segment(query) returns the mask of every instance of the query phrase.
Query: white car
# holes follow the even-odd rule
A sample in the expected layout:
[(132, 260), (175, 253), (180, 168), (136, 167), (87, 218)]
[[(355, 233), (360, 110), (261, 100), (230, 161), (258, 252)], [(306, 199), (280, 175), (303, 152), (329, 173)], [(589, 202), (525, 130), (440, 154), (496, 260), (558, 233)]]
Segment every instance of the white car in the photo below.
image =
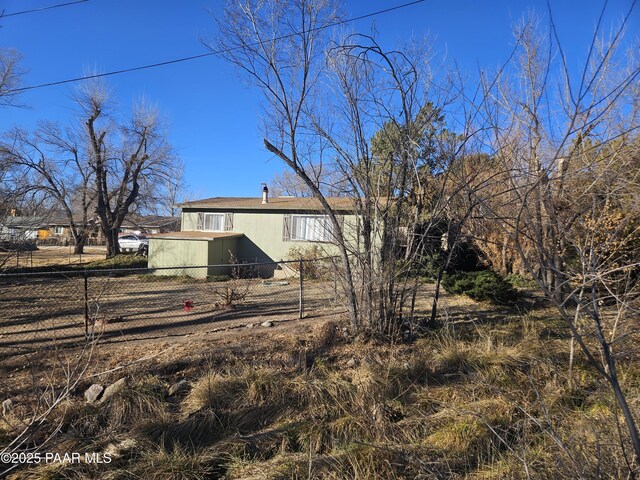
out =
[(148, 247), (149, 241), (146, 236), (142, 235), (127, 234), (119, 237), (118, 242), (120, 251), (125, 252), (129, 251), (134, 252), (138, 252), (142, 246)]

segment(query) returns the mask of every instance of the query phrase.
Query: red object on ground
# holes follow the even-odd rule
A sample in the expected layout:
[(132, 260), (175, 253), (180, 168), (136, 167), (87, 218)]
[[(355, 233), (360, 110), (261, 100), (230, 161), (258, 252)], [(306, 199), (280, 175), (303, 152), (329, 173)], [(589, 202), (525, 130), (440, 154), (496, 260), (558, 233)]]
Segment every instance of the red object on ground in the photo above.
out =
[(194, 308), (192, 300), (184, 300), (183, 303), (183, 310), (188, 312)]

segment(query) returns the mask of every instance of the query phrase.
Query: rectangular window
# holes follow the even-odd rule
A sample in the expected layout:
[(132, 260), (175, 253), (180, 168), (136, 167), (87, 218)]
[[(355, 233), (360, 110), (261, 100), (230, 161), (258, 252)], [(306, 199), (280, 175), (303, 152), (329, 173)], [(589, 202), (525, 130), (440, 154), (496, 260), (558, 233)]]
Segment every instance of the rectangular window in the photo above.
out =
[(333, 240), (332, 229), (332, 225), (328, 216), (316, 215), (291, 215), (291, 240), (300, 241), (329, 242)]
[(55, 236), (56, 235), (62, 235), (64, 232), (64, 227), (60, 226), (56, 226), (53, 228)]
[(225, 213), (202, 213), (202, 219), (201, 230), (206, 231), (220, 232), (224, 231), (225, 221)]

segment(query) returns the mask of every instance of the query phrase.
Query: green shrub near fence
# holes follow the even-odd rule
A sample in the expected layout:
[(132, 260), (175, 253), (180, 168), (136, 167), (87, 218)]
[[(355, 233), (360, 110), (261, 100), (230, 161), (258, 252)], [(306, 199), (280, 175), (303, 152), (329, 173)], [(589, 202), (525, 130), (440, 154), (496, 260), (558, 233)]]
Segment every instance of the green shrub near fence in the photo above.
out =
[(477, 301), (487, 301), (498, 304), (506, 304), (514, 301), (518, 299), (518, 292), (510, 283), (497, 273), (489, 270), (466, 272), (459, 272), (452, 274), (445, 275), (443, 281), (443, 285), (447, 292), (457, 294), (463, 294)]

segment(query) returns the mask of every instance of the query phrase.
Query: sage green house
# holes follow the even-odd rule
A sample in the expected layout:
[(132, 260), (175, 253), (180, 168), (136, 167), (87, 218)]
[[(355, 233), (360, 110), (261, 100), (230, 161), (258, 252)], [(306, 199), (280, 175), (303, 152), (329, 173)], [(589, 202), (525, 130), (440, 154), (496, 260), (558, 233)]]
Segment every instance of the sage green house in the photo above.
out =
[[(304, 250), (316, 245), (328, 255), (337, 254), (337, 248), (333, 241), (332, 225), (318, 200), (314, 198), (288, 197), (269, 198), (265, 191), (262, 198), (217, 197), (180, 204), (182, 211), (180, 232), (158, 234), (150, 236), (149, 255), (149, 268), (178, 267), (228, 264), (232, 254), (239, 262), (262, 263), (275, 262), (290, 259), (292, 249)], [(351, 198), (329, 198), (328, 202), (343, 222), (351, 222), (354, 218)], [(202, 270), (185, 268), (158, 270), (159, 274), (185, 274), (195, 276), (203, 276)], [(207, 275), (219, 275), (229, 270), (222, 267), (213, 267), (208, 269)], [(271, 276), (278, 266), (263, 266), (260, 273), (264, 276)]]

